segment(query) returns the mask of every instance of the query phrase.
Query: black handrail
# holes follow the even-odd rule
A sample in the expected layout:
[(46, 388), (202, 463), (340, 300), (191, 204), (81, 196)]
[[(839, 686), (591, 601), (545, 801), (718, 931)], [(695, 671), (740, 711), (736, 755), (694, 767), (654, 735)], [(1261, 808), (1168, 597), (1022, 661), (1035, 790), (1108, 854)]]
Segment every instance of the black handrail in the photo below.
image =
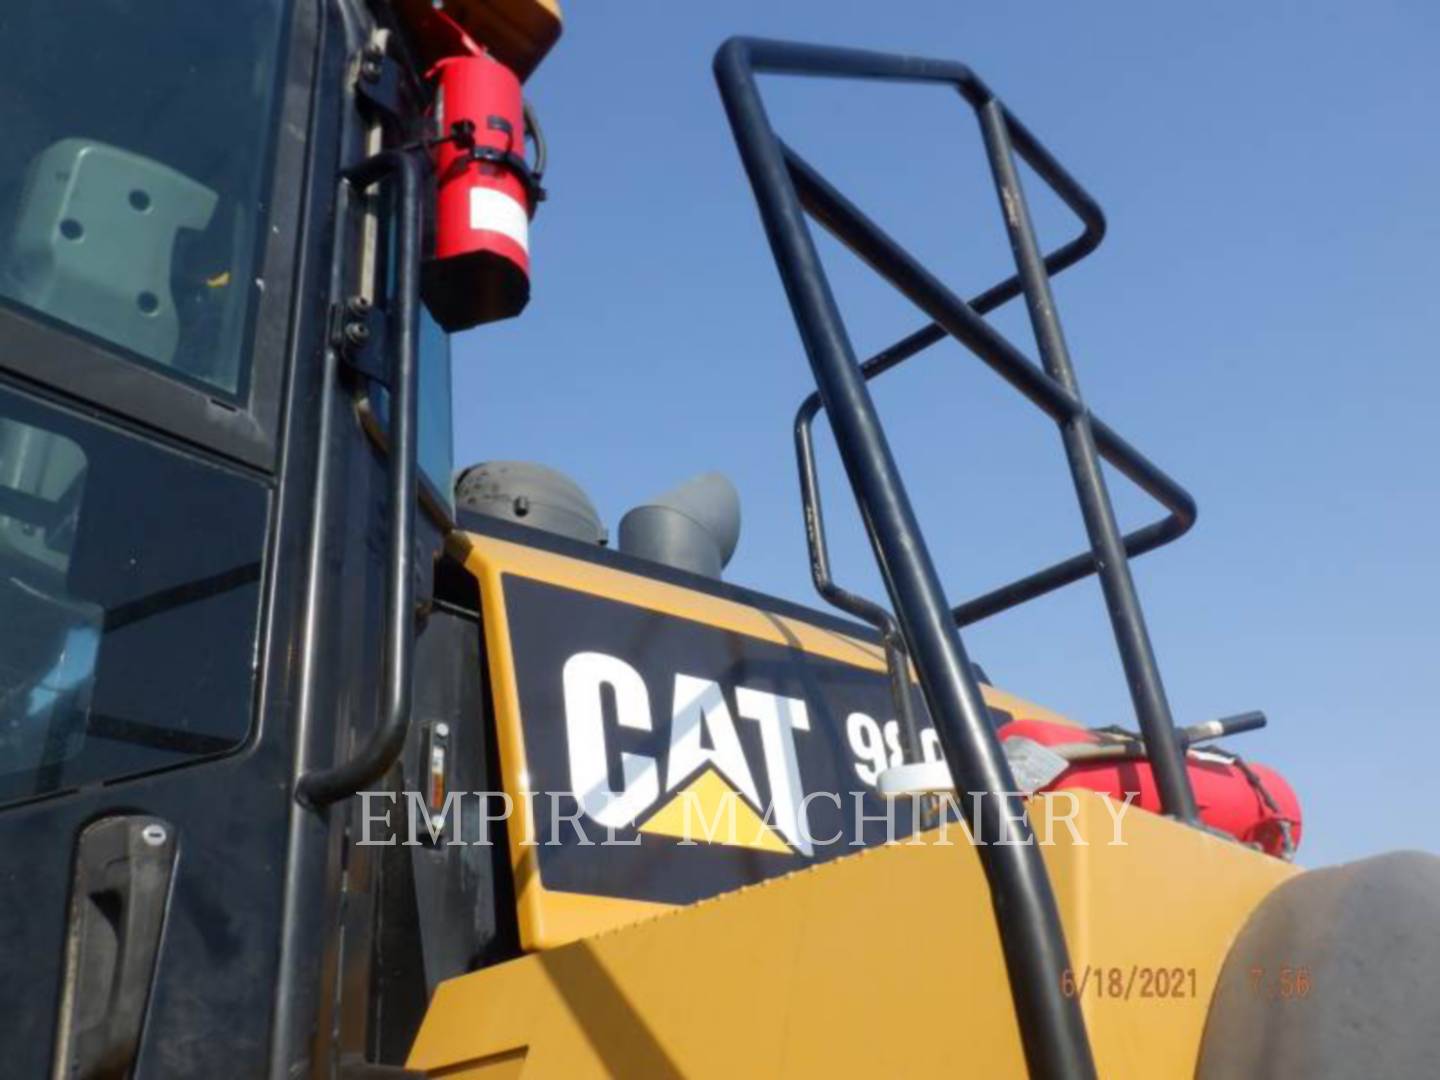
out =
[(422, 209), (424, 159), (410, 149), (382, 151), (347, 171), (344, 176), (356, 190), (365, 190), (389, 175), (399, 175), (400, 186), (397, 204), (395, 303), (392, 318), (390, 384), (389, 507), (390, 511), (382, 669), (381, 719), (354, 757), (325, 769), (308, 772), (297, 783), (297, 797), (319, 808), (353, 795), (388, 772), (402, 751), (410, 728), (413, 644), (416, 618), (412, 567), (417, 493), (417, 397)]
[[(963, 606), (956, 621), (972, 621), (1098, 571), (1137, 718), (1148, 744), (1163, 810), (1181, 820), (1194, 823), (1197, 812), (1173, 722), (1099, 464), (1098, 445), (1103, 439), (1118, 468), (1173, 509), (1169, 517), (1136, 532), (1135, 546), (1154, 545), (1183, 531), (1194, 518), (1194, 502), (1178, 484), (1101, 422), (1093, 420), (1079, 395), (1038, 254), (1006, 133), (1008, 115), (999, 103), (985, 99), (976, 107), (986, 127), (986, 143), (1013, 246), (1046, 368), (1036, 365), (788, 147), (776, 140), (799, 202), (864, 261), (1059, 425), (1092, 549)], [(1089, 199), (1078, 189), (1057, 188), (1068, 204)], [(1068, 175), (1052, 173), (1051, 183), (1076, 184)], [(1034, 146), (1029, 133), (1014, 145)]]
[(993, 98), (979, 108), (981, 125), (1013, 252), (1023, 280), (1026, 302), (1045, 373), (1075, 399), (1065, 416), (1057, 420), (1118, 647), (1164, 809), (1183, 820), (1195, 822), (1197, 810), (1187, 771), (1184, 746), (1177, 735), (1100, 462), (1091, 417), (1081, 400), (1079, 388), (1016, 167), (1006, 118), (1000, 104)]
[(884, 649), (887, 673), (906, 758), (919, 761), (922, 754), (918, 722), (911, 697), (908, 655), (900, 629), (894, 618), (883, 607), (836, 584), (831, 575), (812, 433), (813, 412), (807, 415), (804, 406), (793, 425), (812, 578), (818, 592), (834, 606), (873, 626), (879, 631)]
[[(985, 705), (809, 231), (785, 149), (775, 135), (756, 85), (756, 71), (949, 83), (986, 101), (992, 97), (963, 65), (752, 39), (731, 39), (715, 55), (715, 73), (727, 114), (826, 410), (900, 628), (913, 659), (951, 774), (959, 788), (1004, 813), (975, 815), (975, 801), (961, 799), (988, 879), (1026, 1060), (1033, 1076), (1094, 1076), (1094, 1066), (1078, 1002), (1061, 991), (1061, 977), (1069, 962), (1054, 895), (1006, 760), (990, 723)], [(974, 312), (952, 297), (926, 314), (955, 335), (955, 309)], [(1063, 170), (1025, 132), (1016, 140), (1063, 177)], [(853, 223), (843, 215), (826, 224), (848, 244), (855, 238)]]
[[(794, 420), (794, 434), (802, 504), (813, 582), (819, 594), (834, 606), (874, 626), (881, 635), (892, 694), (909, 758), (920, 760), (918, 725), (910, 695), (909, 659), (899, 629), (890, 613), (878, 604), (838, 585), (831, 576), (816, 460), (813, 448), (813, 423), (822, 406), (818, 390), (803, 400)], [(950, 335), (933, 321), (871, 357), (859, 366), (867, 382)], [(1083, 216), (1084, 231), (1046, 257), (1045, 264), (1050, 274), (1061, 272), (1096, 249), (1104, 236), (1104, 222), (1096, 207), (1079, 206), (1075, 209)], [(978, 313), (988, 313), (1021, 294), (1022, 286), (1018, 273), (975, 296), (969, 303)]]
[[(1147, 553), (1186, 534), (1196, 521), (1197, 506), (1188, 492), (1098, 417), (1089, 417), (1098, 455), (1166, 508), (1168, 514), (1122, 537), (1126, 554), (1132, 557)], [(802, 206), (823, 224), (834, 221), (858, 222), (874, 245), (858, 253), (887, 280), (915, 263), (903, 249), (791, 149), (782, 145)], [(1095, 554), (1090, 549), (954, 607), (957, 623), (963, 627), (1097, 573)], [(980, 319), (981, 332), (992, 342), (998, 340), (1004, 358), (972, 346), (978, 358), (1059, 423), (1083, 408), (1078, 398), (1057, 384)], [(868, 359), (861, 367), (867, 380), (884, 373), (933, 344), (953, 335), (935, 321)], [(1099, 244), (1103, 231), (1103, 218), (1098, 236), (1088, 225), (1085, 234), (1048, 256), (1045, 265), (1052, 274), (1072, 264)], [(976, 296), (968, 305), (976, 316), (984, 315), (1021, 293), (1018, 275)], [(813, 416), (820, 406), (818, 394), (812, 394), (800, 408)], [(1074, 256), (1078, 244), (1094, 234), (1094, 243)], [(901, 291), (916, 300), (902, 285)]]

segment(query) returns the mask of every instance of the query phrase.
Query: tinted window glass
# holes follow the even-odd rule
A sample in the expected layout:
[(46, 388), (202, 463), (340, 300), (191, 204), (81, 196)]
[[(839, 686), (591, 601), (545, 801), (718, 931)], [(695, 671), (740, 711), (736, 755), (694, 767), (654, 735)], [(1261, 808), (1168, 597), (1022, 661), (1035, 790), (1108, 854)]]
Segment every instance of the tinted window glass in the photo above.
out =
[(450, 338), (428, 314), (422, 309), (418, 382), (418, 410), (417, 453), (419, 467), (453, 512), (453, 453), (451, 361)]
[(261, 553), (266, 529), (268, 494), (262, 485), (0, 387), (0, 802), (171, 765), (232, 748), (245, 738), (250, 722)]
[[(451, 339), (422, 303), (419, 315), (417, 394), (417, 463), (420, 471), (453, 515), (454, 509), (453, 487), (454, 460), (453, 439), (453, 411), (451, 369)], [(380, 423), (389, 430), (389, 397), (386, 389), (378, 385), (372, 388), (371, 399)], [(387, 257), (383, 279), (384, 302), (393, 305), (397, 269), (392, 258)], [(398, 211), (392, 199), (388, 204), (388, 226), (384, 234), (386, 254), (395, 250), (394, 229)]]
[(253, 304), (264, 286), (257, 278), (283, 34), (284, 0), (253, 0), (247, 3), (198, 3), (193, 0), (12, 0), (0, 6), (0, 254), (0, 298), (102, 339), (136, 360), (231, 397), (246, 391), (245, 343)]
[[(452, 515), (454, 511), (453, 480), (454, 469), (450, 338), (422, 307), (420, 318), (417, 394), (417, 466)], [(390, 400), (388, 390), (378, 384), (371, 387), (370, 399), (381, 426), (388, 432), (390, 419)]]

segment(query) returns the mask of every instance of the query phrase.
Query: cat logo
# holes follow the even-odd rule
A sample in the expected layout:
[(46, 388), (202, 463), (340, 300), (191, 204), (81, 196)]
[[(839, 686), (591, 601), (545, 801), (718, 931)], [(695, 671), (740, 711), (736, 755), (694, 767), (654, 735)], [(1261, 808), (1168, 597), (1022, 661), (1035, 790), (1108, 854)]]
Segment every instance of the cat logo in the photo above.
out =
[[(718, 682), (683, 673), (675, 675), (669, 707), (669, 737), (663, 768), (656, 755), (620, 750), (617, 771), (607, 730), (654, 733), (655, 715), (645, 679), (632, 665), (613, 655), (589, 651), (575, 654), (564, 663), (562, 675), (571, 787), (585, 816), (608, 828), (636, 828), (639, 832), (679, 839), (683, 844), (718, 843), (783, 854), (812, 855), (813, 844), (805, 824), (806, 797), (802, 786), (796, 738), (811, 729), (804, 701), (739, 685), (734, 692), (734, 715)], [(737, 728), (736, 715), (758, 731), (768, 802), (764, 800)], [(607, 701), (613, 718), (607, 724)]]
[[(707, 898), (911, 833), (913, 808), (879, 796), (872, 771), (898, 759), (889, 746), (891, 691), (883, 666), (860, 666), (805, 646), (823, 642), (820, 632), (755, 611), (750, 630), (780, 626), (794, 637), (778, 641), (723, 625), (699, 594), (685, 594), (696, 609), (694, 618), (507, 572), (497, 580), (513, 665), (513, 703), (497, 678), (501, 762), (509, 751), (517, 810), (510, 837), (528, 863), (522, 872), (535, 922), (530, 940), (558, 941), (556, 926), (582, 926), (570, 921), (576, 895), (675, 905)], [(831, 651), (864, 655), (849, 645)]]
[[(906, 840), (918, 823), (912, 801), (884, 799), (875, 788), (878, 773), (906, 761), (881, 645), (862, 628), (716, 582), (663, 583), (606, 564), (620, 556), (566, 542), (555, 552), (536, 549), (544, 534), (516, 528), (514, 537), (468, 534), (467, 566), (479, 579), (499, 778), (516, 809), (506, 827), (514, 865), (521, 939), (527, 949), (548, 948), (640, 916), (707, 899), (876, 845)], [(938, 744), (921, 700), (917, 700), (921, 754), (938, 758)], [(475, 518), (486, 529), (511, 530), (502, 523)]]

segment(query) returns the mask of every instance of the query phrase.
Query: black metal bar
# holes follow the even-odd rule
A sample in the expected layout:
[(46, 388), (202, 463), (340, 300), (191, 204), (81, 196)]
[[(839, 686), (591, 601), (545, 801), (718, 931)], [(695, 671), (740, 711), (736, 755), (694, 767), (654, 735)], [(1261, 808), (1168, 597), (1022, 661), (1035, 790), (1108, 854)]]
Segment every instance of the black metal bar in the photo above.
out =
[[(1093, 551), (1085, 551), (957, 606), (954, 611), (957, 624), (963, 627), (1095, 574), (1098, 567)], [(1194, 501), (1186, 494), (1179, 508), (1161, 519), (1133, 531), (1122, 538), (1127, 557), (1138, 557), (1181, 537), (1193, 526), (1195, 515)], [(1103, 458), (1114, 463), (1110, 455), (1105, 452), (1099, 421), (1092, 418), (1093, 430)], [(1153, 496), (1152, 488), (1140, 485)]]
[(716, 53), (714, 73), (829, 420), (899, 623), (914, 660), (956, 786), (1004, 813), (975, 818), (970, 800), (963, 801), (990, 887), (1027, 1063), (1033, 1076), (1093, 1076), (1095, 1071), (1078, 1002), (1062, 994), (1060, 982), (1068, 957), (1055, 899), (1006, 760), (991, 727), (985, 705), (826, 278), (782, 151), (754, 82), (756, 70), (877, 78), (934, 79), (966, 87), (979, 82), (961, 65), (747, 39), (731, 39)]
[[(1123, 536), (1127, 556), (1138, 557), (1182, 537), (1194, 526), (1198, 510), (1192, 497), (1104, 422), (1092, 414), (1091, 423), (1100, 456), (1171, 511), (1165, 516)], [(958, 625), (963, 627), (1080, 580), (1096, 572), (1096, 563), (1092, 551), (1087, 550), (959, 605), (954, 610)], [(868, 380), (882, 374), (950, 335), (939, 324), (932, 322), (863, 361), (860, 368)], [(978, 295), (968, 303), (978, 313), (985, 314), (1010, 297), (994, 302), (986, 302), (999, 289)], [(813, 392), (800, 408), (812, 416), (819, 410), (819, 396)], [(1055, 258), (1046, 259), (1053, 274)]]
[(421, 157), (412, 151), (390, 150), (365, 160), (345, 175), (353, 187), (361, 191), (389, 175), (399, 175), (396, 277), (391, 384), (389, 489), (390, 529), (385, 601), (381, 719), (355, 756), (331, 767), (306, 773), (297, 784), (297, 796), (314, 806), (325, 806), (356, 793), (388, 772), (402, 751), (410, 727), (413, 642), (416, 618), (412, 567), (417, 493), (417, 391), (423, 166)]
[(1189, 746), (1199, 742), (1222, 738), (1261, 729), (1267, 726), (1267, 718), (1263, 711), (1253, 710), (1248, 712), (1189, 726), (1178, 730), (1177, 735), (1185, 746)]
[[(802, 206), (840, 234), (853, 252), (1046, 413), (1067, 431), (1083, 425), (1087, 432), (1104, 431), (1103, 440), (1125, 474), (1181, 512), (1139, 533), (1136, 548), (1186, 525), (1181, 514), (1195, 506), (1183, 489), (1107, 427), (1090, 428), (1090, 414), (1072, 388), (1033, 363), (881, 229), (788, 147), (779, 146)], [(1114, 546), (1104, 544), (1096, 509), (1077, 479), (1077, 487), (1093, 549), (987, 595), (958, 613), (971, 619), (1006, 608), (1100, 569), (1119, 564), (1120, 572), (1106, 575), (1106, 600), (1139, 722), (1155, 757), (1156, 780), (1166, 811), (1186, 821), (1195, 820), (1195, 808), (1181, 751), (1175, 743), (1169, 708), (1139, 612), (1132, 583), (1119, 535)], [(1109, 512), (1109, 496), (1105, 493), (1095, 446), (1102, 436), (1093, 432), (1088, 442), (1090, 458), (1066, 441), (1072, 469), (1082, 468), (1101, 481), (1094, 492)], [(1033, 245), (1031, 263), (1021, 267), (1022, 276), (1045, 275)], [(1154, 740), (1150, 730), (1161, 727), (1172, 737)], [(989, 111), (996, 122), (1005, 122), (1000, 108)]]
[[(843, 229), (847, 246), (982, 361), (1060, 424), (1086, 409), (1080, 401), (991, 327), (981, 313), (961, 300), (794, 151), (782, 145), (789, 172), (803, 206), (833, 231)], [(1142, 554), (1183, 535), (1195, 523), (1196, 503), (1186, 490), (1098, 418), (1090, 418), (1096, 446), (1107, 461), (1171, 511), (1169, 515), (1125, 537), (1126, 550), (1133, 555)], [(1084, 552), (955, 608), (956, 620), (964, 626), (1095, 573), (1094, 552)]]
[(979, 108), (981, 126), (1013, 252), (1023, 280), (1026, 302), (1045, 372), (1080, 404), (1060, 425), (1063, 443), (1095, 559), (1113, 630), (1164, 811), (1188, 823), (1197, 820), (1197, 810), (1186, 767), (1183, 745), (1177, 737), (1170, 709), (1113, 510), (1088, 412), (1082, 406), (1077, 380), (1056, 309), (1011, 148), (1005, 115), (993, 99)]
[[(1045, 265), (1041, 259), (1015, 169), (1007, 126), (1015, 122), (992, 98), (977, 105), (997, 181), (1002, 186), (995, 131), (1004, 141), (1003, 165), (1013, 182), (1001, 187), (1002, 206), (1046, 367), (1035, 366), (974, 309), (958, 298), (789, 147), (779, 144), (801, 205), (854, 252), (1061, 426), (1092, 549), (978, 598), (955, 611), (957, 621), (972, 622), (1098, 571), (1138, 719), (1154, 758), (1157, 783), (1165, 810), (1184, 821), (1195, 821), (1196, 812), (1184, 762), (1126, 560), (1130, 548), (1137, 554), (1184, 532), (1194, 520), (1194, 503), (1183, 489), (1104, 424), (1093, 421), (1079, 396), (1050, 295)], [(1172, 509), (1171, 516), (1128, 537), (1120, 538), (1099, 463), (1098, 447), (1101, 440), (1117, 468)], [(1027, 147), (1033, 154), (1034, 140), (1027, 133)], [(1066, 190), (1066, 203), (1078, 197)]]
[[(1092, 426), (1101, 456), (1172, 512), (1163, 517), (1124, 536), (1126, 555), (1135, 558), (1183, 536), (1194, 524), (1197, 512), (1193, 498), (1102, 421), (1092, 415)], [(953, 609), (959, 626), (966, 626), (1082, 579), (1097, 571), (1093, 552), (1088, 550), (968, 601)], [(950, 335), (933, 321), (862, 362), (861, 370), (867, 380), (876, 378)], [(1047, 257), (1046, 268), (1053, 275), (1093, 250), (1101, 234), (1089, 227), (1083, 235)], [(969, 303), (978, 314), (986, 314), (1021, 293), (1019, 274), (975, 296)], [(811, 424), (821, 405), (817, 391), (803, 401), (795, 422)], [(873, 623), (873, 619), (831, 599), (833, 604)], [(837, 191), (834, 198), (844, 200)]]
[(793, 426), (808, 547), (810, 555), (812, 580), (821, 596), (836, 607), (874, 626), (881, 634), (893, 702), (900, 727), (907, 760), (920, 761), (922, 757), (918, 723), (910, 691), (909, 660), (901, 632), (893, 617), (883, 607), (836, 584), (830, 572), (828, 551), (813, 443), (813, 418), (820, 407), (818, 393), (801, 406)]
[[(820, 409), (819, 391), (810, 394), (801, 405), (796, 417), (797, 456), (801, 475), (802, 501), (812, 562), (812, 576), (821, 595), (836, 606), (876, 626), (884, 636), (887, 627), (880, 617), (894, 624), (882, 607), (860, 598), (864, 609), (831, 594), (833, 583), (829, 580), (823, 519), (810, 508), (819, 504), (819, 484), (811, 448), (813, 420)], [(867, 380), (875, 378), (950, 335), (939, 324), (931, 322), (863, 362), (860, 370)], [(1104, 221), (1097, 208), (1084, 221), (1085, 228), (1080, 235), (1047, 256), (1046, 267), (1050, 273), (1059, 273), (1093, 251), (1103, 239)], [(1021, 294), (1022, 288), (1018, 273), (977, 295), (969, 302), (972, 308), (983, 315)], [(817, 564), (825, 571), (824, 581), (815, 572)], [(1089, 212), (1082, 202), (1080, 209)]]

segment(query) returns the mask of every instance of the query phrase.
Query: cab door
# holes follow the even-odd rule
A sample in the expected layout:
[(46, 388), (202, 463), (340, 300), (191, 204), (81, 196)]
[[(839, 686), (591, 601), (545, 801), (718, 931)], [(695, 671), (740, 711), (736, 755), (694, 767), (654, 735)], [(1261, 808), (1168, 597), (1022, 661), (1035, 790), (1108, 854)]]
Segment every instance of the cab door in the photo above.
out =
[(169, 0), (58, 0), (5, 6), (0, 22), (0, 396), (0, 975), (0, 1071), (7, 1076), (257, 1076), (267, 1072), (294, 764), (283, 704), (302, 578), (282, 474), (282, 426), (310, 86), (317, 48), (317, 6), (281, 0), (211, 6)]

